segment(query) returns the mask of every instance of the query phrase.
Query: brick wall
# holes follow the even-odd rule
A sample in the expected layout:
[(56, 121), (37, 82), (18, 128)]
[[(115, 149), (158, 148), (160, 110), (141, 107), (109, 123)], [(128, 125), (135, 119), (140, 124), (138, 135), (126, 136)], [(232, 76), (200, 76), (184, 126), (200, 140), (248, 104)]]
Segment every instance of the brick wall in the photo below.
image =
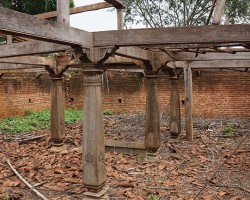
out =
[[(250, 73), (232, 72), (202, 72), (199, 76), (193, 75), (193, 94), (194, 116), (199, 117), (227, 117), (225, 116), (249, 118), (250, 116)], [(35, 78), (35, 74), (22, 74), (24, 75), (4, 74), (0, 80), (0, 118), (11, 116), (24, 115), (27, 109), (35, 110), (50, 109), (50, 86), (51, 82), (48, 75), (44, 74), (38, 78)], [(116, 113), (129, 113), (145, 111), (146, 97), (146, 82), (141, 73), (111, 72), (104, 73), (103, 98), (103, 109), (109, 109)], [(64, 81), (65, 95), (65, 106), (78, 109), (82, 109), (83, 99), (83, 82), (82, 75), (79, 73), (72, 77), (70, 81)], [(158, 84), (158, 89), (159, 101), (161, 112), (169, 112), (170, 86), (169, 76), (160, 73)], [(183, 75), (180, 78), (180, 101), (184, 100), (184, 96)], [(181, 102), (181, 108), (182, 116), (184, 113), (184, 106)]]

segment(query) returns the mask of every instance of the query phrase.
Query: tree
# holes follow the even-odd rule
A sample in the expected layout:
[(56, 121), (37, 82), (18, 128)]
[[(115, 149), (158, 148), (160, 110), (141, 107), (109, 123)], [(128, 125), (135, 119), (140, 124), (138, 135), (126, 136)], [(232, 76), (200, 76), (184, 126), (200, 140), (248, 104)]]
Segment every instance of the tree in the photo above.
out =
[[(126, 26), (130, 27), (134, 24), (142, 24), (148, 27), (154, 28), (174, 26), (187, 26), (202, 25), (206, 24), (207, 19), (213, 3), (213, 0), (126, 0), (125, 21)], [(226, 2), (225, 15), (226, 18), (231, 24), (238, 23), (250, 22), (250, 0), (227, 0)]]
[[(33, 15), (46, 12), (55, 11), (56, 9), (56, 0), (0, 0), (0, 5), (7, 8), (21, 12)], [(70, 7), (74, 7), (74, 0), (70, 0)]]

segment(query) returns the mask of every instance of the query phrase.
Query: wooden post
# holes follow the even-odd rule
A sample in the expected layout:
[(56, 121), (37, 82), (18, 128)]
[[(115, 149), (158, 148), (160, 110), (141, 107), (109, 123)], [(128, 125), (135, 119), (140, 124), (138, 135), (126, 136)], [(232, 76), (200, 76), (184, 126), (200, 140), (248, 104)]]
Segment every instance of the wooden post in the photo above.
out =
[(117, 26), (118, 30), (122, 30), (124, 26), (124, 22), (122, 21), (124, 21), (123, 16), (123, 9), (117, 9)]
[(56, 78), (52, 77), (51, 79), (52, 81), (52, 85), (51, 94), (52, 92), (51, 99), (51, 122), (50, 126), (51, 136), (51, 141), (55, 143), (61, 144), (62, 142), (65, 138), (65, 131), (64, 112), (64, 99), (62, 78)]
[(83, 182), (88, 191), (85, 195), (92, 197), (99, 198), (106, 192), (102, 189), (106, 181), (105, 153), (104, 136), (103, 116), (102, 111), (102, 75), (103, 71), (93, 69), (84, 72), (84, 103), (83, 136)]
[(13, 42), (13, 36), (11, 35), (7, 35), (7, 44), (12, 44)]
[(69, 0), (57, 0), (57, 22), (58, 22), (65, 25), (69, 26), (70, 24), (70, 15)]
[(226, 0), (218, 0), (216, 4), (216, 6), (213, 18), (212, 24), (215, 25), (219, 25), (221, 21), (221, 17), (223, 16), (225, 5)]
[(179, 76), (171, 76), (170, 78), (171, 84), (170, 109), (170, 133), (171, 137), (178, 137), (181, 131), (181, 127), (180, 110), (180, 102), (179, 93), (179, 89), (178, 84), (179, 86), (178, 77)]
[(147, 85), (147, 89), (146, 110), (146, 114), (145, 135), (145, 146), (147, 150), (147, 152), (152, 153), (156, 153), (161, 144), (160, 125), (160, 118), (158, 102), (157, 87), (157, 76), (155, 75), (146, 75)]
[(189, 141), (193, 141), (193, 126), (192, 109), (192, 71), (190, 66), (188, 66), (184, 68), (184, 76), (185, 94), (185, 105), (186, 123), (186, 134), (187, 138)]

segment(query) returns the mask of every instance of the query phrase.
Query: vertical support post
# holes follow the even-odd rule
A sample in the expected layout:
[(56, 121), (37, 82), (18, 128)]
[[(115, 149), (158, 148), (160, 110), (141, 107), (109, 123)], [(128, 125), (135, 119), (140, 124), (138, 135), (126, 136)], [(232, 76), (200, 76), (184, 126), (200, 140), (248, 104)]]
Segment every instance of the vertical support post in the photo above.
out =
[(57, 22), (61, 23), (61, 24), (69, 26), (70, 24), (70, 15), (69, 0), (57, 0)]
[(161, 143), (160, 126), (160, 118), (158, 101), (157, 86), (157, 75), (148, 75), (146, 77), (147, 83), (147, 87), (146, 108), (146, 114), (145, 135), (145, 146), (147, 150), (148, 153), (156, 153), (159, 148)]
[(12, 44), (13, 43), (13, 39), (12, 35), (7, 35), (7, 44)]
[(118, 30), (122, 30), (124, 26), (123, 11), (123, 9), (117, 9), (117, 26)]
[(218, 0), (216, 3), (216, 7), (213, 18), (212, 24), (215, 25), (219, 25), (221, 21), (221, 19), (223, 15), (225, 7), (225, 4), (226, 0)]
[(84, 108), (83, 131), (83, 180), (84, 186), (89, 190), (84, 194), (90, 197), (98, 198), (105, 194), (105, 190), (102, 189), (106, 181), (105, 153), (104, 136), (103, 118), (102, 109), (102, 75), (103, 71), (93, 69), (84, 72), (84, 103), (83, 110)]
[(185, 105), (186, 123), (186, 134), (187, 138), (189, 141), (193, 141), (193, 125), (192, 110), (193, 106), (192, 105), (192, 71), (190, 66), (188, 66), (184, 68), (184, 76), (185, 94)]
[(62, 143), (62, 142), (65, 138), (65, 131), (64, 112), (64, 99), (62, 78), (55, 78), (53, 77), (51, 78), (52, 82), (52, 86), (51, 93), (52, 91), (51, 100), (51, 122), (50, 126), (51, 134), (51, 141), (58, 144)]
[(175, 138), (178, 137), (181, 131), (181, 127), (180, 110), (180, 102), (179, 93), (179, 89), (178, 84), (179, 86), (178, 77), (179, 76), (172, 76), (170, 77), (171, 85), (170, 103), (170, 133), (171, 137)]

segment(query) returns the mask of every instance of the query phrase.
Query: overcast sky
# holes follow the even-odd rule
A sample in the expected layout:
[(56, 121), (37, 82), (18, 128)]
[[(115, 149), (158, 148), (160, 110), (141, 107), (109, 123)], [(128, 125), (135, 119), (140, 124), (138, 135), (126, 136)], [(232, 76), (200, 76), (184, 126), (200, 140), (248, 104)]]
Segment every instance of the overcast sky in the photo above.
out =
[[(71, 26), (88, 31), (92, 32), (97, 31), (112, 30), (116, 30), (117, 28), (117, 22), (116, 11), (110, 12), (111, 8), (107, 9), (104, 9), (88, 12), (72, 15), (70, 17), (70, 22)], [(74, 0), (75, 4), (75, 7), (92, 4), (100, 2), (104, 2), (101, 0)]]

